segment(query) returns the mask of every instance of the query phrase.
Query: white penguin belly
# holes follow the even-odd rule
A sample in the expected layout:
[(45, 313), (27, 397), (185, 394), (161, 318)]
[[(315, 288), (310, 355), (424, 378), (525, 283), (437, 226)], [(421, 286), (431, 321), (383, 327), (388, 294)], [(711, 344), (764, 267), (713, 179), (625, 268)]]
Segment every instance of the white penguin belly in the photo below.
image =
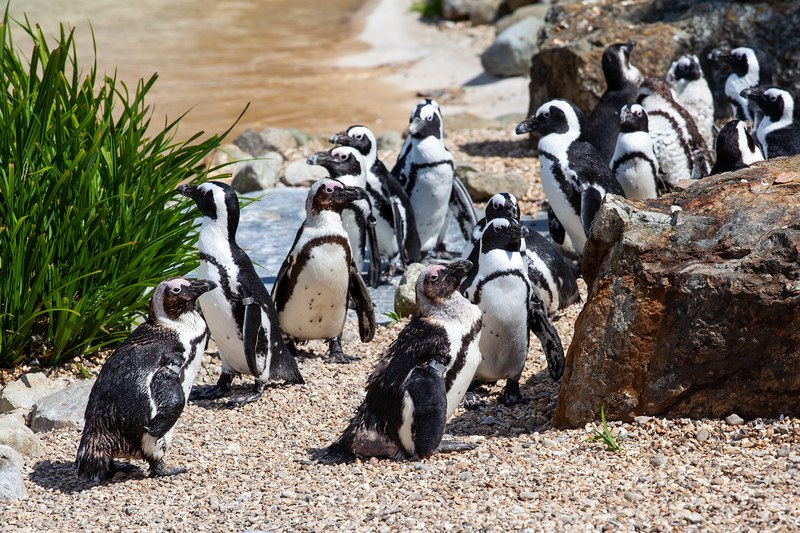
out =
[(416, 181), (410, 197), (416, 220), (422, 251), (430, 251), (436, 246), (439, 235), (449, 213), (449, 204), (452, 188), (453, 170), (449, 164), (443, 163), (436, 166), (418, 170)]
[(674, 129), (668, 119), (652, 113), (649, 117), (649, 132), (653, 142), (654, 151), (661, 168), (667, 175), (668, 182), (673, 185), (678, 181), (684, 179), (691, 179), (691, 165), (682, 146), (679, 132)]
[(390, 259), (396, 256), (399, 251), (394, 229), (386, 220), (381, 217), (376, 217), (376, 221), (377, 221), (375, 229), (379, 249), (378, 253), (381, 258)]
[(576, 213), (558, 184), (553, 173), (553, 161), (546, 157), (540, 157), (541, 166), (540, 175), (543, 190), (551, 207), (568, 234), (577, 253), (582, 255), (584, 246), (587, 240), (580, 217), (580, 213)]
[[(366, 234), (362, 233), (356, 220), (356, 216), (351, 209), (345, 209), (342, 213), (342, 224), (347, 234), (352, 254), (357, 267), (360, 272), (363, 266), (364, 259), (363, 248), (359, 245), (362, 241), (366, 246)], [(365, 199), (351, 203), (354, 209), (364, 207), (361, 203), (366, 203)]]
[(528, 348), (527, 301), (526, 303), (527, 287), (524, 281), (517, 276), (507, 275), (495, 279), (485, 284), (482, 289), (479, 307), (483, 313), (483, 325), (479, 344), (482, 360), (474, 376), (481, 381), (490, 381), (500, 379), (516, 379), (520, 376), (526, 360)]
[[(469, 347), (467, 351), (465, 363), (461, 370), (457, 373), (451, 387), (446, 393), (447, 399), (447, 421), (451, 418), (460, 404), (468, 388), (474, 377), (482, 358), (479, 346), (481, 332)], [(457, 354), (452, 354), (453, 358)]]

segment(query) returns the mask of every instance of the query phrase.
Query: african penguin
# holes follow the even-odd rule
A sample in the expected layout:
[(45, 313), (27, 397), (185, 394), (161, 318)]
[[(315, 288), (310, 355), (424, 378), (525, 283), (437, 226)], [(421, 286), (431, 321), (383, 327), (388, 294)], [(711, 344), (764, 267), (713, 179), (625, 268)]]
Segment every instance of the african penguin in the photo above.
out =
[[(347, 233), (356, 267), (360, 270), (365, 256), (365, 249), (368, 244), (370, 261), (369, 270), (369, 278), (370, 284), (374, 289), (379, 285), (380, 267), (380, 258), (376, 227), (376, 220), (372, 213), (373, 209), (369, 197), (351, 202), (342, 210), (342, 222)], [(307, 158), (307, 163), (311, 165), (320, 165), (328, 170), (330, 177), (348, 186), (361, 188), (366, 190), (367, 182), (366, 166), (363, 157), (357, 149), (350, 147), (338, 147), (328, 151), (323, 151), (312, 154)]]
[(415, 215), (422, 252), (441, 252), (446, 255), (443, 247), (449, 221), (449, 209), (455, 217), (464, 238), (468, 241), (477, 221), (471, 198), (455, 172), (452, 154), (445, 148), (442, 116), (437, 101), (425, 99), (419, 102), (411, 114), (408, 136), (392, 172), (408, 194)]
[(757, 129), (761, 117), (761, 113), (757, 106), (741, 95), (742, 90), (753, 88), (765, 88), (772, 85), (772, 76), (768, 56), (761, 50), (754, 47), (739, 47), (732, 50), (726, 49), (715, 49), (707, 56), (710, 60), (727, 62), (733, 72), (727, 79), (725, 85), (725, 94), (731, 104), (735, 118), (739, 120), (749, 120), (754, 122)]
[[(535, 231), (530, 231), (525, 239), (523, 250), (529, 279), (542, 300), (549, 314), (554, 314), (559, 310), (580, 301), (579, 289), (572, 268), (544, 236)], [(462, 257), (471, 261), (474, 269), (479, 266), (480, 253), (480, 239), (487, 224), (498, 217), (506, 217), (520, 222), (520, 211), (516, 198), (511, 193), (496, 193), (487, 203), (485, 210), (485, 217), (479, 221), (473, 233), (472, 240), (466, 246)]]
[[(557, 381), (562, 377), (565, 363), (563, 349), (559, 336), (547, 315), (544, 304), (528, 279), (526, 266), (521, 252), (528, 229), (511, 218), (496, 218), (487, 224), (480, 241), (480, 258), (477, 270), (473, 269), (462, 284), (461, 290), (472, 303), (478, 306), (483, 314), (483, 321), (480, 345), (482, 360), (475, 374), (474, 382), (494, 381), (505, 378), (506, 383), (499, 401), (507, 406), (526, 402), (519, 389), (519, 380), (523, 371), (529, 347), (529, 328), (538, 337), (542, 345), (552, 378)], [(467, 406), (475, 406), (474, 392), (467, 400)]]
[(358, 456), (392, 457), (396, 459), (431, 456), (436, 450), (442, 438), (447, 420), (451, 418), (464, 395), (481, 360), (479, 345), (481, 330), (481, 311), (459, 294), (459, 285), (472, 266), (470, 262), (461, 260), (447, 265), (429, 265), (418, 278), (416, 288), (420, 314), (413, 317), (384, 354), (367, 381), (366, 395), (352, 420), (339, 439), (326, 450), (325, 457), (332, 462), (351, 462)]
[(291, 249), (283, 263), (277, 276), (272, 291), (283, 333), (294, 351), (294, 340), (328, 339), (330, 361), (349, 364), (349, 360), (342, 352), (340, 337), (346, 321), (349, 295), (354, 301), (358, 317), (361, 342), (371, 342), (375, 332), (375, 321), (373, 305), (369, 293), (353, 260), (347, 233), (342, 223), (342, 210), (353, 201), (367, 199), (365, 189), (345, 185), (333, 179), (324, 179), (313, 184), (305, 201), (306, 218), (298, 231)]
[(617, 134), (619, 130), (619, 112), (622, 106), (634, 101), (636, 92), (643, 79), (641, 72), (630, 63), (630, 55), (636, 44), (633, 40), (626, 43), (613, 44), (604, 51), (602, 58), (602, 67), (607, 86), (606, 90), (598, 103), (586, 119), (585, 127), (582, 131), (585, 140), (595, 147), (602, 160), (606, 162), (610, 161), (614, 151)]
[(624, 196), (624, 191), (611, 172), (607, 163), (603, 161), (593, 146), (580, 140), (584, 127), (583, 113), (573, 104), (567, 100), (557, 99), (544, 103), (533, 116), (522, 122), (516, 128), (516, 134), (535, 132), (542, 135), (538, 143), (542, 187), (558, 222), (567, 232), (578, 254), (582, 255), (595, 216), (607, 192)]
[(304, 384), (295, 360), (283, 343), (275, 306), (267, 290), (255, 270), (249, 257), (237, 244), (235, 238), (240, 216), (238, 198), (232, 187), (223, 183), (211, 181), (198, 185), (191, 184), (178, 186), (178, 193), (193, 199), (203, 217), (198, 243), (200, 259), (199, 276), (213, 281), (218, 287), (199, 297), (199, 304), (218, 349), (222, 365), (222, 373), (216, 385), (192, 390), (191, 400), (216, 399), (228, 393), (234, 376), (240, 374), (255, 376), (255, 383), (252, 393), (234, 397), (229, 401), (240, 406), (258, 400), (270, 379), (281, 379), (292, 384)]
[(421, 261), (420, 242), (413, 210), (408, 196), (396, 178), (392, 176), (377, 156), (377, 141), (373, 132), (368, 127), (356, 125), (334, 135), (330, 139), (330, 143), (355, 147), (362, 155), (367, 168), (367, 182), (366, 189), (370, 197), (372, 212), (377, 222), (376, 231), (381, 258), (387, 259), (389, 263), (381, 281), (388, 283), (397, 268), (398, 258), (403, 268), (409, 264)]
[(765, 160), (761, 150), (755, 142), (749, 132), (749, 122), (734, 119), (726, 124), (719, 133), (716, 140), (716, 160), (709, 175), (714, 175), (725, 172), (729, 172), (745, 168), (755, 162)]
[(763, 113), (764, 117), (759, 124), (756, 133), (757, 139), (763, 149), (764, 155), (768, 160), (775, 157), (794, 155), (800, 153), (800, 103), (795, 93), (788, 88), (776, 87), (770, 87), (763, 90), (759, 88), (742, 90), (742, 95), (756, 104)]
[(683, 56), (672, 64), (666, 76), (666, 80), (670, 85), (671, 92), (675, 101), (685, 109), (693, 118), (699, 131), (708, 147), (714, 146), (714, 105), (713, 96), (706, 80), (698, 58), (695, 54), (690, 56)]
[(117, 471), (131, 469), (131, 465), (116, 465), (113, 458), (141, 458), (148, 462), (151, 476), (165, 476), (188, 472), (186, 468), (167, 468), (163, 458), (171, 442), (174, 427), (184, 408), (193, 382), (200, 366), (208, 334), (205, 320), (195, 309), (195, 300), (206, 291), (213, 290), (216, 285), (210, 281), (171, 277), (159, 283), (153, 291), (147, 320), (136, 328), (105, 362), (90, 393), (84, 416), (85, 422), (75, 463), (79, 477), (98, 481), (112, 478)]
[(655, 154), (663, 172), (667, 174), (666, 181), (670, 187), (680, 180), (697, 179), (707, 176), (712, 162), (712, 157), (691, 115), (673, 99), (669, 86), (663, 78), (647, 77), (637, 93), (636, 103), (642, 106), (647, 113), (649, 132), (653, 142)]
[(625, 192), (626, 197), (631, 199), (657, 198), (658, 163), (653, 148), (653, 143), (648, 130), (648, 115), (642, 106), (638, 104), (627, 104), (620, 112), (620, 130), (610, 167)]

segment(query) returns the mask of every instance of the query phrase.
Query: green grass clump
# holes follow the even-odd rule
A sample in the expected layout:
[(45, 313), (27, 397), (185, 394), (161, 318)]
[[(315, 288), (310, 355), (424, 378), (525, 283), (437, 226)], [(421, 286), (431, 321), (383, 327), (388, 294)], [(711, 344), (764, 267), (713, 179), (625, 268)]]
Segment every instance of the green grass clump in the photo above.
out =
[(597, 434), (590, 439), (586, 439), (586, 442), (602, 442), (606, 447), (606, 451), (621, 451), (621, 441), (620, 437), (615, 438), (609, 431), (604, 414), (604, 404), (601, 408), (601, 419), (603, 431), (598, 430), (595, 426), (592, 430)]
[(413, 12), (418, 12), (421, 16), (429, 19), (433, 19), (442, 16), (442, 0), (418, 0), (411, 5), (409, 9)]
[(0, 283), (0, 368), (18, 366), (26, 357), (48, 366), (113, 345), (126, 337), (135, 319), (146, 312), (150, 289), (167, 276), (186, 274), (197, 266), (193, 209), (181, 209), (186, 203), (174, 204), (174, 189), (182, 180), (205, 176), (202, 161), (220, 142), (218, 135), (199, 142), (200, 132), (185, 142), (174, 142), (179, 120), (148, 130), (151, 115), (144, 99), (157, 77), (139, 81), (133, 94), (115, 78), (98, 76), (96, 61), (87, 74), (80, 71), (72, 32), (66, 33), (63, 24), (50, 49), (39, 26), (15, 23), (33, 39), (33, 51), (22, 60), (12, 41), (7, 9), (0, 28)]

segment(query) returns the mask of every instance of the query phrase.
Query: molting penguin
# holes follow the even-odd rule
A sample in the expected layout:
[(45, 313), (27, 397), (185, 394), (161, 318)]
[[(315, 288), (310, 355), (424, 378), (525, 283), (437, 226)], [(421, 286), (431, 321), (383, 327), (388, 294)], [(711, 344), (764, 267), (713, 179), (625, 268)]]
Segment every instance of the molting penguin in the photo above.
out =
[[(482, 310), (483, 321), (480, 345), (482, 360), (476, 372), (474, 381), (494, 381), (505, 378), (506, 384), (499, 401), (508, 406), (526, 402), (519, 389), (519, 380), (523, 371), (529, 347), (529, 328), (538, 337), (542, 345), (552, 378), (556, 381), (562, 377), (565, 363), (563, 349), (559, 336), (547, 315), (544, 304), (528, 279), (527, 270), (521, 252), (528, 229), (510, 218), (496, 218), (487, 224), (480, 242), (480, 260), (478, 270), (473, 269), (462, 285), (462, 290), (470, 301)], [(473, 392), (467, 400), (469, 406), (477, 405)]]
[(629, 104), (622, 108), (620, 115), (620, 132), (618, 136), (614, 155), (609, 166), (625, 192), (626, 197), (631, 199), (657, 198), (658, 163), (653, 148), (653, 143), (648, 131), (648, 116), (643, 107), (638, 104)]
[(215, 283), (206, 280), (192, 281), (177, 276), (160, 282), (153, 292), (147, 320), (136, 328), (104, 364), (92, 388), (84, 415), (85, 423), (76, 459), (76, 468), (80, 477), (99, 481), (112, 478), (117, 470), (130, 470), (130, 465), (115, 465), (114, 458), (142, 458), (149, 463), (151, 476), (164, 476), (187, 472), (186, 468), (169, 468), (164, 465), (163, 457), (171, 442), (173, 429), (185, 406), (188, 395), (200, 365), (207, 337), (206, 323), (195, 309), (195, 300), (202, 294), (215, 288)]
[(762, 115), (757, 106), (741, 95), (742, 90), (753, 88), (765, 88), (772, 85), (771, 69), (767, 55), (760, 49), (753, 47), (739, 47), (732, 50), (724, 49), (715, 49), (707, 56), (712, 61), (726, 61), (734, 72), (726, 79), (725, 88), (725, 94), (731, 104), (735, 118), (739, 120), (749, 120), (754, 122), (757, 128)]
[(666, 81), (669, 83), (674, 100), (686, 110), (693, 118), (708, 147), (714, 146), (714, 103), (712, 94), (703, 73), (699, 60), (696, 55), (682, 57), (678, 60), (673, 62), (666, 76)]
[[(559, 310), (580, 301), (579, 289), (572, 268), (544, 236), (535, 231), (530, 231), (525, 239), (524, 250), (527, 272), (530, 281), (544, 303), (549, 314), (554, 314)], [(505, 217), (520, 222), (520, 210), (516, 199), (511, 193), (496, 193), (487, 203), (484, 218), (479, 221), (473, 233), (471, 242), (467, 244), (462, 257), (472, 261), (474, 270), (479, 268), (480, 252), (480, 239), (487, 224), (496, 218)]]
[(246, 253), (237, 244), (235, 239), (240, 213), (237, 195), (229, 185), (212, 181), (197, 185), (190, 184), (177, 187), (178, 193), (193, 199), (203, 217), (198, 243), (200, 258), (199, 276), (213, 281), (218, 288), (199, 297), (199, 303), (213, 338), (217, 344), (222, 365), (222, 373), (216, 385), (193, 390), (191, 400), (215, 399), (228, 393), (234, 376), (238, 374), (252, 375), (255, 379), (253, 393), (232, 397), (231, 402), (240, 406), (257, 400), (261, 395), (269, 379), (282, 379), (289, 383), (303, 383), (296, 361), (286, 348), (282, 339), (275, 306)]
[(748, 166), (755, 162), (765, 160), (761, 150), (755, 142), (749, 132), (749, 123), (745, 121), (733, 120), (726, 124), (718, 134), (716, 142), (716, 160), (711, 170), (710, 175), (734, 171)]
[(764, 115), (757, 129), (756, 136), (764, 151), (764, 156), (768, 159), (776, 157), (794, 155), (800, 153), (800, 103), (795, 93), (790, 89), (779, 87), (770, 87), (764, 90), (758, 88), (742, 90), (742, 95), (757, 105)]
[(464, 238), (468, 241), (477, 221), (470, 196), (455, 174), (452, 154), (445, 148), (442, 116), (437, 101), (425, 99), (418, 103), (411, 115), (408, 136), (392, 172), (407, 192), (414, 211), (422, 252), (429, 252), (435, 248), (437, 252), (444, 252), (443, 244), (449, 222), (448, 207), (455, 217)]
[(543, 188), (558, 223), (566, 230), (578, 255), (582, 254), (592, 223), (606, 193), (613, 193), (624, 197), (624, 191), (611, 173), (607, 163), (602, 160), (593, 146), (579, 140), (584, 128), (583, 114), (576, 106), (567, 100), (558, 99), (544, 103), (534, 115), (521, 123), (516, 128), (516, 134), (535, 132), (542, 135), (538, 143), (541, 167), (540, 174)]
[(637, 90), (643, 80), (641, 72), (630, 63), (630, 55), (635, 46), (635, 41), (625, 43), (613, 44), (604, 51), (602, 58), (602, 66), (607, 88), (597, 105), (588, 116), (583, 131), (585, 140), (594, 146), (603, 161), (609, 162), (613, 154), (617, 135), (619, 129), (619, 112), (622, 106), (634, 101)]
[(330, 143), (354, 147), (362, 154), (367, 170), (367, 182), (366, 189), (369, 195), (373, 215), (377, 220), (376, 233), (381, 258), (387, 259), (389, 263), (381, 281), (388, 283), (396, 269), (396, 259), (399, 258), (402, 267), (421, 260), (420, 242), (413, 210), (407, 194), (395, 177), (391, 175), (384, 165), (377, 157), (377, 142), (373, 132), (368, 127), (355, 125), (330, 137)]
[(652, 139), (656, 156), (662, 170), (667, 174), (666, 179), (669, 186), (673, 186), (677, 181), (684, 179), (698, 179), (707, 176), (712, 163), (712, 157), (691, 115), (673, 99), (669, 86), (665, 80), (655, 77), (647, 77), (637, 93), (636, 101), (647, 112), (649, 132)]
[(330, 361), (348, 364), (349, 359), (343, 354), (340, 339), (347, 315), (348, 294), (353, 299), (358, 317), (361, 342), (371, 342), (375, 332), (375, 321), (373, 305), (369, 293), (353, 260), (347, 233), (342, 224), (342, 210), (353, 201), (367, 199), (367, 192), (362, 188), (346, 186), (337, 180), (323, 179), (312, 185), (306, 200), (306, 218), (297, 233), (294, 243), (277, 276), (272, 290), (282, 330), (294, 351), (294, 340), (306, 340), (325, 339), (329, 341)]
[(480, 362), (479, 340), (481, 333), (481, 311), (459, 294), (459, 285), (472, 266), (470, 262), (461, 260), (447, 265), (430, 265), (420, 274), (416, 286), (420, 315), (413, 317), (388, 349), (367, 381), (366, 397), (340, 438), (326, 450), (326, 459), (336, 462), (351, 462), (359, 455), (391, 457), (396, 459), (431, 456), (439, 446), (447, 420), (451, 418), (462, 399)]

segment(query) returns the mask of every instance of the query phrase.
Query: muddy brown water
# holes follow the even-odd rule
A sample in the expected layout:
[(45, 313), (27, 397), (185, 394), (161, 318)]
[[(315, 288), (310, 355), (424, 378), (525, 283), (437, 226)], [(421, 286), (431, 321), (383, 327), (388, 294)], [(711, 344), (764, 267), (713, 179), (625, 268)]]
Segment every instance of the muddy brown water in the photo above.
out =
[[(198, 131), (221, 133), (231, 126), (249, 101), (251, 106), (228, 137), (229, 141), (247, 128), (259, 130), (268, 126), (293, 127), (318, 133), (334, 133), (353, 123), (368, 125), (379, 132), (385, 129), (401, 129), (407, 122), (408, 110), (396, 104), (409, 96), (381, 80), (382, 69), (345, 69), (332, 67), (338, 57), (366, 49), (366, 45), (357, 41), (365, 0), (32, 0), (11, 0), (10, 16), (21, 21), (26, 13), (31, 23), (39, 23), (46, 35), (56, 35), (62, 22), (76, 28), (79, 64), (87, 71), (94, 57), (90, 25), (96, 38), (98, 69), (114, 75), (132, 88), (138, 79), (157, 73), (159, 77), (146, 100), (154, 107), (153, 124), (162, 124), (165, 116), (171, 119), (189, 111), (181, 121), (178, 138), (186, 138)], [(30, 46), (21, 29), (12, 25), (12, 35), (25, 56), (30, 56)]]

